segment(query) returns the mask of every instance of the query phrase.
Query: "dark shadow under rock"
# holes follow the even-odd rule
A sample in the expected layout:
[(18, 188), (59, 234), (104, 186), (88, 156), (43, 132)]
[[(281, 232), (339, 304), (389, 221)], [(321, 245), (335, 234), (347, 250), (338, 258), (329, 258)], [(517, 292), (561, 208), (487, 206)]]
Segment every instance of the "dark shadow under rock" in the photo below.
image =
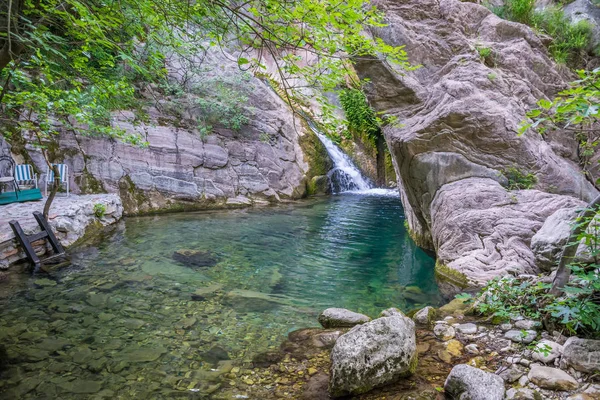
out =
[(280, 362), (283, 359), (284, 355), (283, 353), (275, 351), (266, 352), (260, 353), (254, 356), (252, 360), (253, 366), (255, 368), (266, 368), (273, 364)]
[(179, 262), (187, 266), (197, 268), (202, 268), (211, 267), (217, 264), (219, 260), (213, 253), (206, 251), (202, 251), (186, 249), (181, 249), (174, 252), (172, 256), (174, 260)]
[(289, 333), (288, 338), (285, 342), (280, 345), (280, 351), (291, 354), (295, 358), (302, 360), (322, 351), (333, 347), (338, 337), (347, 331), (347, 328), (335, 329), (306, 328), (297, 330)]
[(330, 399), (328, 391), (329, 376), (324, 373), (320, 372), (310, 378), (306, 385), (304, 386), (304, 390), (301, 397), (301, 400), (328, 400)]
[(9, 357), (8, 359), (8, 354), (6, 348), (2, 345), (0, 345), (0, 372), (2, 372), (8, 365)]

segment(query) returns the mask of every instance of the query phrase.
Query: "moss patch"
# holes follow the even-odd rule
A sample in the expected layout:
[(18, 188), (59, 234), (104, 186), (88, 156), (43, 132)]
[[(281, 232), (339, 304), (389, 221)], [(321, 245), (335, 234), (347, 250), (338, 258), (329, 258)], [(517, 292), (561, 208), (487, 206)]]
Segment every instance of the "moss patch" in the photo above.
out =
[(470, 285), (468, 278), (464, 274), (449, 267), (443, 264), (436, 260), (435, 271), (435, 276), (438, 283), (443, 284), (449, 284), (456, 287), (460, 289), (467, 289)]
[(333, 168), (333, 164), (329, 156), (325, 147), (313, 131), (304, 122), (305, 130), (307, 133), (299, 138), (299, 143), (305, 156), (307, 162), (309, 166), (306, 176), (306, 195), (311, 195), (315, 193), (316, 187), (311, 187), (311, 179), (317, 176), (326, 175), (329, 170)]

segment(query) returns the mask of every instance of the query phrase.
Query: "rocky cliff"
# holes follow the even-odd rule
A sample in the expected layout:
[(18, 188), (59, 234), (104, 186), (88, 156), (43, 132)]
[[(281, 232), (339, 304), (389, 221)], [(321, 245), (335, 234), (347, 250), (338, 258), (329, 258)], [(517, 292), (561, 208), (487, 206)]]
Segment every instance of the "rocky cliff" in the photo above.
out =
[[(174, 86), (167, 88), (147, 87), (143, 93), (148, 102), (147, 119), (141, 120), (132, 112), (114, 113), (115, 124), (129, 133), (139, 133), (148, 144), (141, 147), (110, 140), (63, 132), (59, 148), (53, 152), (56, 162), (66, 162), (70, 168), (71, 189), (75, 193), (119, 193), (127, 213), (250, 205), (256, 203), (276, 202), (303, 197), (311, 190), (310, 180), (313, 176), (325, 174), (330, 167), (326, 151), (313, 133), (303, 125), (279, 96), (262, 80), (240, 71), (237, 64), (219, 52), (208, 52), (188, 66), (180, 60), (170, 60), (169, 72)], [(13, 152), (21, 155), (20, 163), (31, 159), (41, 175), (47, 171), (43, 159), (35, 148), (19, 146), (19, 140), (13, 140)], [(231, 127), (241, 120), (238, 127)]]
[[(530, 247), (531, 238), (541, 227), (549, 216), (560, 210), (580, 207), (598, 193), (575, 162), (576, 144), (560, 134), (545, 138), (534, 132), (518, 135), (518, 127), (526, 112), (540, 98), (548, 98), (565, 86), (567, 79), (549, 58), (543, 41), (527, 26), (503, 20), (478, 4), (449, 0), (382, 0), (377, 4), (386, 14), (388, 25), (371, 33), (394, 45), (405, 45), (412, 63), (422, 66), (413, 72), (402, 72), (382, 61), (360, 61), (357, 67), (359, 75), (372, 81), (367, 94), (375, 110), (398, 116), (402, 127), (386, 127), (384, 133), (393, 157), (404, 206), (412, 235), (419, 244), (435, 250), (438, 258), (436, 274), (444, 292), (451, 294), (504, 274), (531, 273), (538, 271), (535, 255)], [(518, 181), (525, 177), (533, 178), (525, 186)]]

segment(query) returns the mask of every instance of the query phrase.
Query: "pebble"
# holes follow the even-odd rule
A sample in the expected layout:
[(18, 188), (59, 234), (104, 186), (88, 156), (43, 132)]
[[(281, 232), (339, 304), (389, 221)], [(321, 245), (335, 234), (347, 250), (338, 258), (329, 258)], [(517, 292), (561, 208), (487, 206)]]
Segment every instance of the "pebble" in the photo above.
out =
[(473, 343), (466, 346), (465, 345), (465, 349), (468, 353), (476, 355), (479, 354), (479, 350), (476, 344)]

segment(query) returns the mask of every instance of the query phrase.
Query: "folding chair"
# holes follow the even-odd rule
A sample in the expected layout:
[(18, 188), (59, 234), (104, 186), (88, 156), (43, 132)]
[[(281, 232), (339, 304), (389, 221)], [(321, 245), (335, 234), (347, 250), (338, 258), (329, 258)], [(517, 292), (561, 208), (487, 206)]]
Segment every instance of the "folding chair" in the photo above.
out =
[(35, 174), (32, 166), (28, 164), (23, 164), (21, 165), (16, 165), (15, 170), (15, 179), (18, 185), (33, 185), (37, 190), (38, 186), (38, 179), (37, 174)]
[[(18, 200), (18, 194), (20, 190), (14, 175), (15, 163), (11, 156), (5, 155), (0, 157), (0, 164), (8, 164), (8, 175), (0, 175), (0, 188), (5, 185), (12, 184), (14, 188), (16, 197)], [(6, 166), (4, 169), (0, 168), (0, 174), (3, 171), (7, 171)]]
[[(60, 184), (65, 184), (66, 186), (67, 196), (69, 196), (69, 188), (68, 167), (66, 164), (51, 164), (57, 167), (60, 175)], [(48, 184), (52, 185), (54, 182), (54, 170), (49, 167), (46, 174), (45, 185), (45, 194), (47, 197), (48, 191)]]

